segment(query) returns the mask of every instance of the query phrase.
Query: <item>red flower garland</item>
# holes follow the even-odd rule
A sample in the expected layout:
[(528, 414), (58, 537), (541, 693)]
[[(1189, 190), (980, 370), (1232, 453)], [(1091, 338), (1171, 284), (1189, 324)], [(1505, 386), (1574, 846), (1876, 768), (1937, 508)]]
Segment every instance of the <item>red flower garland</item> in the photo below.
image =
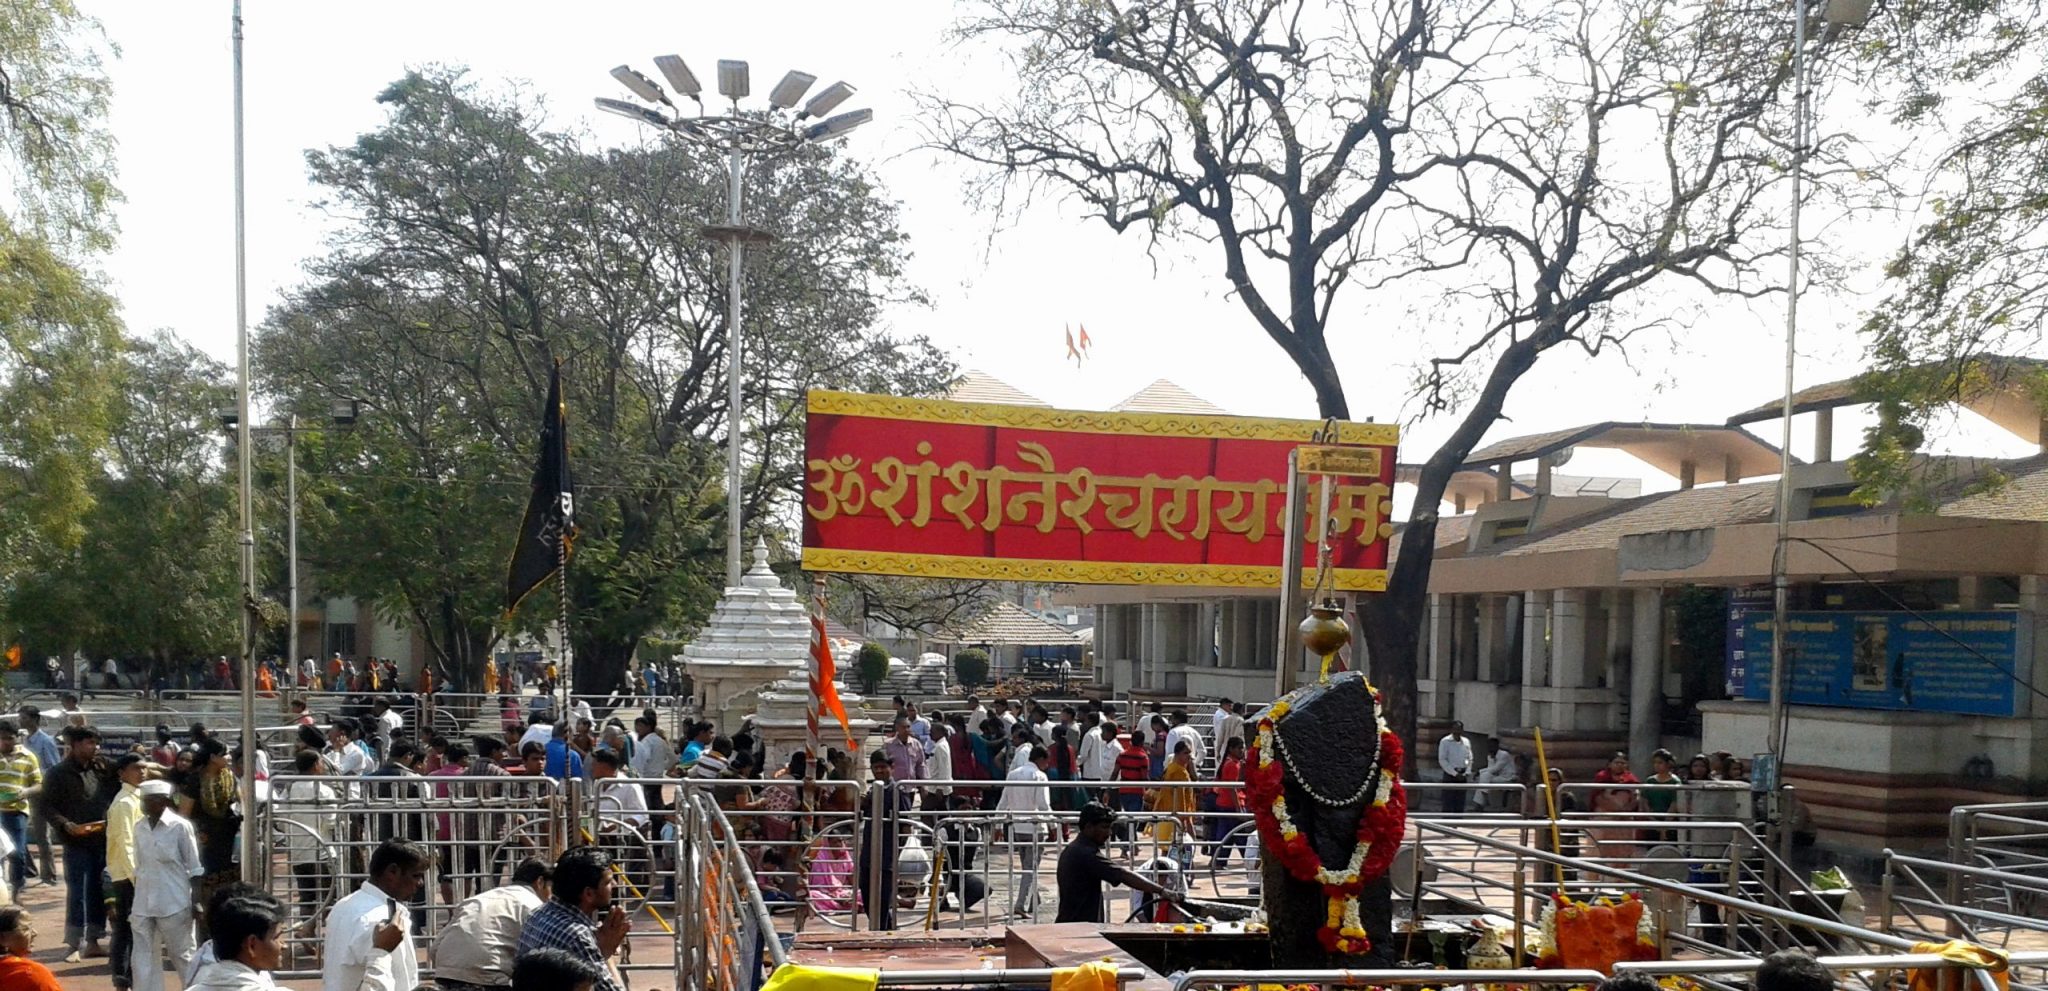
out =
[[(1368, 804), (1359, 823), (1355, 842), (1369, 844), (1356, 879), (1344, 884), (1321, 884), (1327, 899), (1352, 899), (1361, 895), (1365, 882), (1383, 876), (1390, 866), (1405, 828), (1406, 806), (1405, 789), (1397, 774), (1405, 756), (1401, 743), (1391, 731), (1381, 731), (1375, 776), (1390, 768), (1396, 773), (1388, 783), (1389, 798), (1384, 804), (1372, 802), (1380, 790), (1376, 784), (1367, 792)], [(1262, 761), (1259, 746), (1255, 740), (1247, 759), (1246, 785), (1264, 849), (1272, 852), (1294, 879), (1317, 883), (1325, 866), (1302, 833), (1287, 838), (1274, 807), (1284, 795), (1284, 761)], [(1370, 941), (1344, 936), (1337, 925), (1327, 924), (1318, 930), (1318, 939), (1326, 952), (1362, 953), (1370, 949)], [(1272, 729), (1272, 719), (1261, 720), (1261, 731)]]

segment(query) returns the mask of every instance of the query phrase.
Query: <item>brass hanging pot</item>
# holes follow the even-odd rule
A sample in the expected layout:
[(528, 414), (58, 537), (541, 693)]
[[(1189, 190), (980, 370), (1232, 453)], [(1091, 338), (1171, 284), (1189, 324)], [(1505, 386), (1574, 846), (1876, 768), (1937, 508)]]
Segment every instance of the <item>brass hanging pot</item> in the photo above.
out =
[(1343, 610), (1341, 603), (1333, 597), (1326, 597), (1311, 607), (1309, 616), (1300, 623), (1298, 630), (1301, 644), (1311, 653), (1326, 660), (1352, 642), (1352, 630), (1342, 616)]

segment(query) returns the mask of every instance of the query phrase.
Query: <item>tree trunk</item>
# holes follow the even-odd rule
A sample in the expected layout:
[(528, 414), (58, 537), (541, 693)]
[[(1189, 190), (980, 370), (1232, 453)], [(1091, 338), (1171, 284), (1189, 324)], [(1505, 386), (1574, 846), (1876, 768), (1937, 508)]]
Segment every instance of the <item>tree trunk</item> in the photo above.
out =
[(624, 640), (610, 637), (576, 637), (571, 635), (575, 646), (574, 669), (571, 673), (572, 691), (576, 694), (599, 695), (609, 694), (620, 686), (624, 674), (641, 638), (637, 635)]
[[(1420, 742), (1416, 739), (1419, 695), (1418, 671), (1421, 663), (1421, 633), (1422, 605), (1426, 602), (1427, 562), (1419, 571), (1395, 571), (1385, 592), (1363, 598), (1359, 609), (1363, 625), (1362, 638), (1367, 651), (1370, 677), (1383, 696), (1383, 713), (1392, 732), (1407, 744), (1403, 777), (1412, 781)], [(1403, 538), (1435, 535), (1432, 524), (1425, 534), (1410, 530)]]

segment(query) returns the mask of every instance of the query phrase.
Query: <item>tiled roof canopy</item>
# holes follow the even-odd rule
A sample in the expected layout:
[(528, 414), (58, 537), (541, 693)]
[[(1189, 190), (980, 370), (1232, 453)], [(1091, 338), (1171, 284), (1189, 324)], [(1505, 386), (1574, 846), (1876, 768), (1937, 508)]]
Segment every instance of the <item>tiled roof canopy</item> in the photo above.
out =
[(1063, 646), (1081, 644), (1081, 639), (1074, 634), (1029, 612), (1016, 604), (1005, 601), (998, 603), (988, 612), (962, 629), (945, 633), (936, 638), (937, 642), (959, 644), (994, 644), (1035, 646), (1042, 645)]

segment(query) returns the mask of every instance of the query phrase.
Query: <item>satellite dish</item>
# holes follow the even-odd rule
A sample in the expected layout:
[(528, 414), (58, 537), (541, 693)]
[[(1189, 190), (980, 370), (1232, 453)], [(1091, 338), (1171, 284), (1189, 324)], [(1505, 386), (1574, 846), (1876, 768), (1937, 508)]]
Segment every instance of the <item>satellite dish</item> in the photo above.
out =
[(1550, 455), (1550, 463), (1553, 468), (1562, 467), (1570, 461), (1576, 450), (1575, 446), (1565, 448)]
[(1407, 898), (1414, 897), (1418, 866), (1417, 861), (1420, 856), (1420, 880), (1424, 883), (1434, 882), (1438, 877), (1438, 867), (1426, 857), (1422, 857), (1417, 846), (1409, 844), (1401, 847), (1395, 855), (1388, 870), (1390, 888), (1396, 897)]

